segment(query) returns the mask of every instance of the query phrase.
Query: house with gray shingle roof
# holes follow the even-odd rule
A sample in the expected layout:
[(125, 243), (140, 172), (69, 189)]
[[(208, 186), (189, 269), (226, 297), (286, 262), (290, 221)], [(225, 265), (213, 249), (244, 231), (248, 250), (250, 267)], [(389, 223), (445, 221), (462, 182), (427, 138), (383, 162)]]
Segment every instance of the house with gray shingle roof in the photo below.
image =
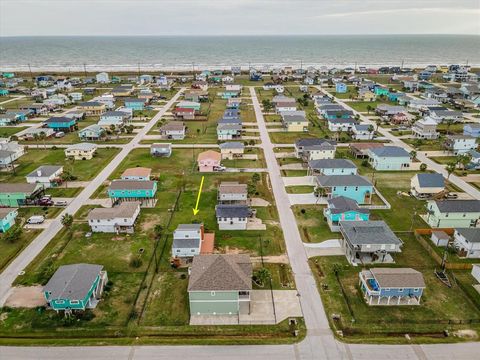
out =
[(62, 175), (63, 171), (63, 166), (55, 165), (42, 165), (27, 175), (26, 178), (27, 183), (34, 184), (40, 184), (47, 188), (60, 184), (61, 182), (60, 176)]
[(188, 287), (190, 311), (190, 316), (209, 315), (221, 315), (219, 316), (246, 314), (250, 314), (250, 294), (252, 290), (252, 265), (249, 256), (241, 254), (229, 255), (213, 254), (215, 255), (203, 255), (195, 256), (191, 267), (189, 271), (190, 275)]
[(87, 217), (92, 232), (115, 233), (133, 233), (136, 220), (140, 213), (140, 202), (136, 201), (125, 201), (116, 206), (109, 208), (95, 208), (90, 211)]
[(368, 209), (359, 207), (356, 201), (343, 196), (341, 196), (332, 198), (327, 201), (327, 207), (323, 209), (323, 213), (332, 232), (336, 232), (340, 231), (339, 226), (339, 221), (368, 221), (370, 213)]
[(411, 192), (414, 196), (423, 198), (432, 196), (441, 192), (445, 190), (445, 181), (444, 177), (440, 174), (436, 173), (421, 173), (414, 175), (411, 179)]
[(371, 166), (377, 170), (382, 171), (389, 171), (408, 170), (410, 166), (411, 160), (410, 154), (404, 149), (400, 147), (396, 146), (382, 146), (384, 147), (372, 148), (368, 150), (369, 162)]
[(308, 175), (319, 175), (317, 174), (326, 175), (353, 175), (357, 174), (357, 168), (355, 164), (351, 160), (345, 159), (319, 159), (317, 160), (310, 160), (308, 163)]
[(423, 292), (426, 287), (423, 275), (422, 273), (411, 268), (373, 268), (369, 270), (364, 270), (359, 273), (360, 287), (366, 302), (370, 305), (419, 305)]
[(477, 223), (480, 218), (480, 200), (430, 200), (427, 204), (427, 223), (433, 228), (457, 228), (476, 227)]
[(302, 138), (295, 141), (295, 155), (297, 158), (301, 158), (306, 161), (312, 160), (323, 159), (333, 159), (335, 155), (336, 147), (337, 143), (333, 140), (322, 139), (316, 138)]
[(103, 289), (108, 281), (107, 272), (104, 270), (102, 265), (83, 264), (61, 265), (43, 288), (43, 293), (48, 305), (55, 311), (64, 311), (68, 313), (74, 310), (83, 311), (88, 308), (95, 308), (102, 295)]
[(316, 177), (317, 187), (325, 189), (325, 194), (327, 198), (332, 198), (340, 196), (344, 196), (355, 201), (359, 204), (370, 204), (373, 193), (373, 184), (365, 177), (358, 175), (322, 175)]
[(351, 264), (364, 263), (390, 263), (394, 262), (391, 253), (401, 252), (402, 241), (397, 237), (384, 221), (339, 221), (340, 228), (343, 237), (341, 244), (347, 259)]
[(456, 228), (454, 232), (453, 241), (453, 247), (457, 252), (459, 257), (472, 258), (480, 258), (480, 228)]
[(239, 141), (231, 141), (229, 142), (225, 142), (219, 145), (220, 150), (222, 159), (227, 159), (242, 158), (244, 153), (245, 147), (244, 143)]
[(248, 218), (252, 216), (252, 212), (249, 206), (242, 204), (220, 204), (216, 206), (216, 216), (218, 225), (220, 230), (246, 230), (247, 226)]
[(248, 189), (247, 184), (243, 184), (238, 182), (225, 182), (220, 183), (218, 190), (217, 200), (218, 200), (220, 204), (246, 204), (248, 199)]

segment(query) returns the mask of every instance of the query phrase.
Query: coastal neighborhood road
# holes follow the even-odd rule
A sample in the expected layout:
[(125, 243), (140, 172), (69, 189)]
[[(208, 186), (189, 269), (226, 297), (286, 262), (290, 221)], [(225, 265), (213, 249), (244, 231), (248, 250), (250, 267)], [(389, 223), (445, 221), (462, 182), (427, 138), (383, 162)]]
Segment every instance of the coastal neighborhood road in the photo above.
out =
[[(420, 161), (426, 164), (429, 170), (432, 170), (442, 175), (455, 185), (460, 188), (475, 199), (480, 199), (480, 191), (475, 188), (459, 177), (453, 174), (449, 176), (444, 166), (435, 162), (426, 156), (425, 156), (424, 152), (417, 151), (416, 158)], [(406, 151), (410, 152), (415, 149), (382, 127), (378, 127), (377, 131), (388, 140), (392, 142), (392, 145), (398, 146), (404, 148)], [(354, 114), (358, 114), (360, 118), (363, 122), (376, 127), (376, 123), (349, 106), (347, 102), (335, 97), (329, 92), (317, 85), (316, 88), (325, 94), (333, 98), (339, 104), (343, 106), (347, 109), (353, 111)]]
[(124, 145), (122, 149), (115, 157), (84, 189), (51, 223), (50, 226), (37, 236), (9, 265), (0, 275), (0, 308), (4, 304), (11, 290), (13, 281), (56, 235), (62, 228), (61, 219), (64, 214), (74, 214), (85, 204), (99, 186), (103, 183), (125, 158), (129, 154), (132, 149), (136, 148), (139, 143), (143, 138), (163, 115), (177, 100), (184, 90), (182, 87), (177, 93), (145, 126), (129, 143)]

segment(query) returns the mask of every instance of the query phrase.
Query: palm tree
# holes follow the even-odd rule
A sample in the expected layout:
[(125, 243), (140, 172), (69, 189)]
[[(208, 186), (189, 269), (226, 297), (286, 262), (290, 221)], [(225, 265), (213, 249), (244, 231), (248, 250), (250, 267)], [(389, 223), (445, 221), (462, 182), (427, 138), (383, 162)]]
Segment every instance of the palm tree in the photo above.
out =
[(259, 283), (259, 285), (264, 286), (271, 277), (270, 271), (266, 268), (263, 267), (256, 272), (256, 277)]
[(447, 180), (448, 180), (451, 174), (455, 171), (457, 164), (456, 162), (452, 162), (446, 165), (446, 167), (447, 175), (448, 173)]
[(367, 114), (369, 114), (372, 109), (373, 109), (371, 105), (368, 104), (366, 107), (367, 111)]
[(458, 155), (456, 159), (456, 163), (459, 165), (461, 165), (461, 169), (463, 169), (464, 170), (471, 161), (471, 155), (469, 154), (461, 154), (463, 155)]
[(42, 141), (44, 146), (45, 149), (46, 147), (45, 141), (46, 139), (46, 133), (43, 131), (41, 131), (38, 137), (38, 139)]
[(417, 153), (417, 151), (413, 150), (410, 152), (410, 156), (413, 161), (416, 157)]
[(61, 221), (62, 225), (68, 229), (70, 229), (73, 223), (73, 216), (67, 213), (62, 216)]

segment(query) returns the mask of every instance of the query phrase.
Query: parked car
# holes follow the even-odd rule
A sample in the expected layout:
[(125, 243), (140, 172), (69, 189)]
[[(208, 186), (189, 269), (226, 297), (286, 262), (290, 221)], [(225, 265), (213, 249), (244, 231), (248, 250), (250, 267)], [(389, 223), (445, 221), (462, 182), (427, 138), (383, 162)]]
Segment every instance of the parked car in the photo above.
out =
[(454, 193), (449, 193), (445, 195), (445, 199), (456, 199), (458, 198), (458, 194)]
[(43, 197), (37, 201), (37, 205), (44, 206), (51, 206), (55, 203), (51, 200), (51, 197), (46, 196), (44, 197)]
[(222, 166), (215, 166), (217, 167), (213, 167), (214, 172), (215, 171), (217, 171), (221, 172), (226, 170), (226, 167)]
[(57, 132), (56, 131), (55, 136), (56, 138), (60, 138), (65, 136), (65, 133), (61, 131)]
[(68, 202), (64, 200), (57, 200), (59, 201), (55, 201), (54, 204), (56, 206), (67, 206), (68, 204)]
[(45, 221), (45, 217), (42, 215), (33, 215), (35, 216), (31, 216), (27, 221), (27, 224), (41, 224)]

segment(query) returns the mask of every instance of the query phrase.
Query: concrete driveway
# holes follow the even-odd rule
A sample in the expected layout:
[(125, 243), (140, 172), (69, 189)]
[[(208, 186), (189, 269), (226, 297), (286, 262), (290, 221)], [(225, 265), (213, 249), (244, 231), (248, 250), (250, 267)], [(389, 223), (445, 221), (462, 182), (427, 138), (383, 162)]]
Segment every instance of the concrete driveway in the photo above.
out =
[(304, 204), (306, 205), (317, 204), (321, 205), (323, 204), (327, 204), (327, 199), (325, 198), (319, 198), (315, 196), (313, 192), (312, 193), (298, 194), (288, 194), (288, 197), (291, 205), (300, 205)]
[(282, 177), (283, 182), (285, 187), (286, 186), (300, 186), (307, 185), (311, 186), (315, 185), (315, 178), (312, 176), (303, 176), (301, 177)]
[(331, 256), (344, 255), (339, 239), (332, 239), (317, 243), (304, 243), (304, 245), (308, 258), (314, 257), (321, 256)]

